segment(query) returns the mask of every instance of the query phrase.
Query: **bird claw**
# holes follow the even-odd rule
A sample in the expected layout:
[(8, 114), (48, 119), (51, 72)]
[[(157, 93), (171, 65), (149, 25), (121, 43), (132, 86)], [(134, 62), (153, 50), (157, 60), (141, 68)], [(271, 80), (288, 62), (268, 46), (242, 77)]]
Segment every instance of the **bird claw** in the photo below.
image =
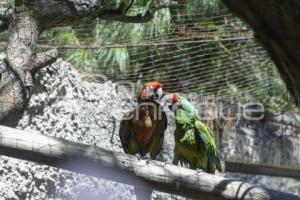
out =
[(198, 168), (196, 170), (197, 175), (198, 174), (202, 172), (204, 172), (204, 171)]
[(138, 153), (134, 155), (139, 161), (144, 160), (145, 160), (147, 164), (149, 164), (151, 159), (150, 153), (148, 153), (144, 156), (140, 156), (142, 155)]
[(142, 159), (142, 156), (138, 153), (134, 155), (139, 161)]
[(150, 153), (148, 153), (141, 159), (146, 160), (146, 163), (149, 164), (151, 159), (151, 157)]
[(172, 162), (168, 160), (169, 161), (165, 161), (164, 164), (167, 165), (172, 165)]

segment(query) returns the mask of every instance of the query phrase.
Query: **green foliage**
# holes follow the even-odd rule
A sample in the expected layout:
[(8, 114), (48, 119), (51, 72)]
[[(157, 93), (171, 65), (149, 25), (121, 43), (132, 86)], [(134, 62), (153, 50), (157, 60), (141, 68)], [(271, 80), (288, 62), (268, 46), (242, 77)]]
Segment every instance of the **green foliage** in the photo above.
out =
[[(101, 68), (106, 69), (109, 71), (111, 67), (111, 73), (115, 73), (114, 69), (115, 70), (119, 73), (121, 73), (126, 74), (129, 70), (128, 68), (130, 64), (129, 61), (129, 54), (126, 48), (113, 48), (109, 49), (104, 49), (99, 51), (99, 56), (97, 59), (97, 66), (104, 66)], [(113, 67), (116, 66), (118, 67)]]
[[(162, 9), (157, 13), (155, 18), (151, 22), (138, 24), (131, 24), (108, 21), (90, 21), (86, 24), (81, 25), (72, 30), (72, 28), (54, 31), (52, 34), (54, 44), (59, 45), (104, 45), (123, 44), (121, 43), (139, 44), (147, 41), (149, 38), (164, 37), (169, 33), (171, 24), (170, 13), (168, 9)], [(127, 73), (136, 68), (130, 66), (130, 52), (137, 53), (126, 48), (119, 48), (115, 47), (113, 48), (103, 48), (96, 51), (85, 49), (76, 50), (70, 53), (66, 53), (67, 60), (72, 61), (73, 64), (78, 67), (104, 70), (110, 71), (112, 73)], [(91, 41), (91, 29), (94, 36)], [(50, 37), (47, 34), (45, 38)]]
[(75, 32), (70, 30), (71, 29), (64, 29), (66, 30), (55, 32), (54, 33), (54, 41), (58, 44), (64, 44), (75, 45), (79, 45), (80, 43), (80, 41), (78, 37), (77, 37)]
[(220, 0), (197, 0), (199, 1), (193, 0), (186, 0), (186, 4), (187, 12), (188, 15), (199, 15), (199, 12), (202, 16), (206, 16), (210, 17), (216, 14), (220, 14), (220, 11), (225, 9), (225, 7), (221, 2), (220, 4)]

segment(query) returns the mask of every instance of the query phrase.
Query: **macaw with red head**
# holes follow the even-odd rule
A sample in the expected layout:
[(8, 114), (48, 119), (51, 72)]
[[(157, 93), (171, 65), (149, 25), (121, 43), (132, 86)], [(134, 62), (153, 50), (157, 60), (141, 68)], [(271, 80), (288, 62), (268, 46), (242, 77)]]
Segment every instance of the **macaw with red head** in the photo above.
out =
[(164, 97), (163, 88), (163, 84), (162, 84), (158, 82), (152, 82), (148, 83), (145, 83), (142, 88), (139, 96), (138, 99), (139, 102), (148, 101), (152, 101), (158, 103)]
[(123, 118), (120, 125), (119, 134), (123, 149), (124, 149), (125, 153), (138, 156), (140, 158), (155, 159), (160, 152), (163, 144), (164, 137), (164, 133), (167, 127), (167, 117), (162, 107), (159, 103), (164, 96), (163, 89), (163, 85), (158, 82), (150, 82), (143, 85), (138, 97), (138, 104), (136, 108), (132, 111), (126, 114)]

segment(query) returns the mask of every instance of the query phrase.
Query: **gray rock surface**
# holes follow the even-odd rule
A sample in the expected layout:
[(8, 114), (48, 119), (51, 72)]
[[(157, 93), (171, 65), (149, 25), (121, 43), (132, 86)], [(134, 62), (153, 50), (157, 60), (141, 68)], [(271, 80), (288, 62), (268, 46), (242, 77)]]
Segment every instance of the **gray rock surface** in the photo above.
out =
[[(29, 105), (23, 117), (19, 122), (17, 128), (27, 130), (36, 131), (43, 134), (86, 144), (93, 145), (117, 151), (122, 151), (118, 135), (119, 122), (124, 113), (130, 110), (135, 104), (135, 100), (125, 87), (116, 88), (115, 84), (111, 82), (99, 83), (89, 83), (82, 80), (79, 73), (69, 64), (59, 59), (55, 64), (42, 70), (37, 77), (38, 84), (35, 88)], [(42, 166), (28, 162), (1, 156), (0, 161), (0, 199), (98, 199), (119, 199), (130, 200), (135, 198), (133, 187), (105, 180), (98, 179), (46, 166)], [(300, 126), (299, 117), (291, 115), (267, 116), (264, 121), (256, 123), (243, 120), (238, 122), (236, 128), (228, 130), (224, 128), (219, 134), (219, 143), (223, 156), (227, 158), (264, 162), (271, 164), (296, 165), (300, 164), (299, 146), (300, 136), (298, 135)], [(300, 182), (295, 180), (283, 181), (283, 179), (272, 179), (264, 177), (227, 174), (227, 176), (267, 185), (279, 189), (300, 194)], [(174, 122), (169, 111), (167, 111), (169, 118), (169, 127), (166, 134), (163, 150), (158, 160), (171, 161), (174, 142), (172, 134), (174, 130)], [(156, 199), (183, 199), (157, 192), (152, 196)], [(279, 126), (276, 122), (283, 124)]]
[[(60, 60), (54, 65), (43, 70), (38, 78), (39, 85), (36, 87), (28, 108), (23, 117), (18, 124), (18, 128), (28, 130), (34, 130), (40, 133), (77, 142), (93, 145), (120, 151), (121, 149), (117, 133), (118, 127), (117, 118), (123, 115), (129, 107), (122, 103), (122, 94), (116, 93), (112, 83), (108, 83), (100, 85), (95, 85), (87, 83), (83, 84), (79, 74), (67, 63)], [(73, 173), (45, 166), (41, 166), (13, 159), (2, 157), (1, 162), (3, 172), (0, 182), (4, 183), (1, 196), (7, 196), (6, 199), (88, 199), (97, 199), (118, 199), (122, 195), (122, 199), (131, 199), (132, 191), (130, 187), (107, 181), (99, 180), (81, 175), (74, 175)], [(119, 106), (119, 110), (115, 108)]]

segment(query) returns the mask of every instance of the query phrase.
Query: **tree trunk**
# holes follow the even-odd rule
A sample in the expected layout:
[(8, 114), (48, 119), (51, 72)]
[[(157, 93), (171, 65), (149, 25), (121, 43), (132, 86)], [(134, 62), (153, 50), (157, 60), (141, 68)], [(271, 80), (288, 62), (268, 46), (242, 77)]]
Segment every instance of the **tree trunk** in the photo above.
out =
[(8, 29), (9, 35), (9, 39), (7, 51), (7, 57), (4, 62), (1, 63), (2, 72), (0, 73), (1, 77), (0, 90), (0, 123), (14, 126), (18, 119), (21, 116), (30, 96), (30, 90), (33, 85), (33, 75), (37, 69), (52, 63), (56, 60), (57, 56), (56, 49), (43, 54), (35, 55), (36, 46), (40, 32), (39, 22), (32, 10), (25, 6), (20, 1), (16, 1), (16, 5), (11, 16)]
[(62, 139), (54, 138), (0, 126), (0, 153), (4, 155), (35, 162), (73, 171), (80, 173), (136, 186), (147, 190), (152, 189), (175, 194), (191, 198), (210, 200), (221, 200), (225, 199), (230, 200), (300, 200), (299, 196), (272, 190), (259, 186), (228, 179), (218, 176), (201, 172), (197, 173), (196, 171), (172, 165), (168, 165), (157, 161), (140, 161), (133, 156), (104, 149), (72, 142)]
[[(10, 22), (9, 27), (9, 39), (7, 51), (6, 68), (10, 78), (10, 87), (4, 89), (8, 90), (2, 94), (1, 98), (8, 99), (7, 102), (9, 102), (8, 109), (13, 108), (12, 117), (21, 116), (24, 106), (25, 106), (29, 96), (30, 89), (33, 85), (32, 72), (33, 61), (32, 57), (34, 53), (39, 33), (38, 28), (38, 23), (33, 14), (29, 9), (25, 7), (21, 6), (16, 8), (14, 14)], [(17, 121), (11, 119), (11, 116), (5, 119), (9, 122)]]
[(255, 32), (257, 37), (265, 47), (278, 68), (278, 70), (288, 89), (294, 98), (297, 105), (300, 106), (300, 37), (300, 1), (296, 0), (288, 0), (284, 1), (276, 0), (223, 0), (228, 7), (241, 18), (251, 25)]

